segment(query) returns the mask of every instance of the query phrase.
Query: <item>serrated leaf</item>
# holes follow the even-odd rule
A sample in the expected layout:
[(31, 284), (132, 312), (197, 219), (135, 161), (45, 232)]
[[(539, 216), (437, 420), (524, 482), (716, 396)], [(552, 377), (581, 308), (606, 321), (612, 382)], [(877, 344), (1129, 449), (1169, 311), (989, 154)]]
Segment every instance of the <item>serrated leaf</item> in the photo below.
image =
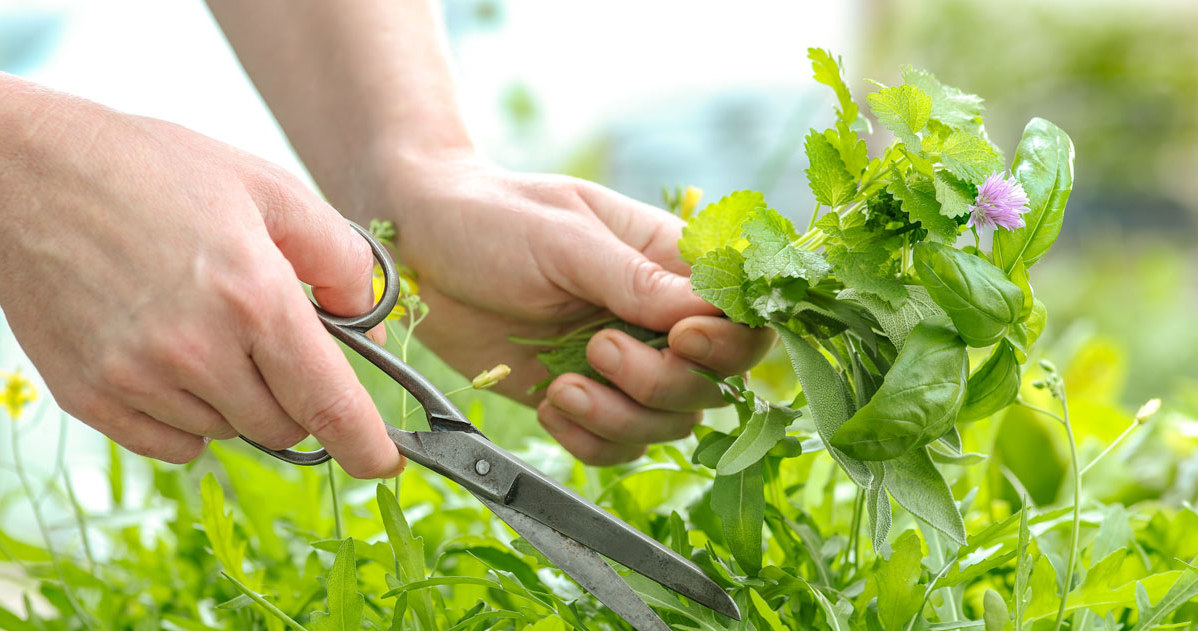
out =
[(1139, 611), (1138, 620), (1132, 631), (1147, 631), (1164, 622), (1172, 612), (1198, 597), (1198, 574), (1193, 570), (1189, 569), (1183, 571), (1181, 575), (1164, 596), (1153, 606), (1147, 590), (1142, 582), (1136, 582), (1137, 607)]
[(926, 448), (917, 448), (895, 459), (883, 462), (886, 468), (886, 487), (895, 501), (918, 518), (944, 534), (960, 545), (966, 545), (966, 536), (964, 522), (948, 486), (940, 472), (934, 465)]
[(876, 118), (910, 148), (917, 149), (921, 146), (917, 134), (926, 127), (932, 111), (932, 101), (920, 88), (910, 85), (904, 85), (895, 87), (887, 87), (867, 96), (872, 112)]
[(261, 588), (260, 582), (251, 580), (246, 574), (243, 565), (244, 560), (245, 542), (234, 541), (234, 522), (231, 511), (226, 512), (224, 508), (224, 490), (210, 471), (202, 478), (201, 485), (202, 515), (201, 520), (214, 555), (228, 575), (255, 591)]
[(940, 203), (940, 212), (947, 217), (955, 218), (969, 214), (971, 207), (976, 200), (976, 191), (970, 184), (945, 171), (938, 171), (935, 176), (934, 183), (936, 200)]
[(726, 246), (707, 253), (698, 259), (692, 267), (691, 282), (695, 293), (714, 306), (720, 309), (732, 320), (753, 326), (762, 326), (766, 321), (754, 311), (742, 287), (747, 279), (744, 273), (744, 256), (736, 249), (730, 246)]
[(912, 221), (918, 221), (923, 229), (928, 230), (928, 240), (952, 245), (956, 240), (958, 233), (958, 226), (955, 220), (942, 214), (940, 204), (937, 200), (935, 187), (931, 181), (920, 179), (905, 181), (896, 173), (896, 177), (886, 189), (899, 200), (902, 208)]
[(797, 237), (791, 221), (776, 211), (768, 208), (754, 211), (743, 224), (743, 235), (749, 244), (743, 251), (744, 262), (743, 269), (749, 279), (788, 277), (802, 278), (812, 285), (816, 284), (831, 272), (831, 266), (817, 253), (791, 245)]
[(954, 175), (968, 182), (979, 185), (990, 175), (1003, 170), (1001, 158), (991, 143), (974, 133), (961, 131), (954, 131), (943, 140), (940, 149), (940, 162)]
[(907, 295), (907, 289), (893, 274), (889, 268), (890, 254), (884, 250), (871, 248), (867, 249), (842, 251), (835, 259), (830, 253), (828, 258), (835, 264), (835, 276), (847, 286), (862, 292), (872, 294), (892, 305), (900, 303)]
[(836, 148), (847, 171), (853, 179), (859, 179), (869, 163), (868, 148), (866, 142), (844, 122), (840, 120), (834, 128), (825, 130), (824, 135), (828, 142)]
[(316, 612), (311, 615), (310, 622), (313, 631), (360, 631), (362, 624), (364, 597), (357, 589), (357, 574), (355, 560), (353, 538), (347, 538), (338, 551), (333, 565), (326, 577), (326, 585), (328, 612)]
[(871, 579), (876, 584), (878, 616), (885, 631), (898, 631), (905, 628), (909, 621), (918, 614), (923, 604), (924, 588), (918, 583), (922, 572), (921, 563), (923, 556), (919, 538), (915, 531), (907, 530), (895, 543), (889, 560), (881, 560)]
[(858, 107), (852, 99), (850, 91), (842, 76), (842, 70), (839, 58), (834, 59), (829, 51), (816, 48), (808, 48), (808, 58), (812, 61), (813, 77), (816, 81), (832, 88), (837, 98), (838, 103), (837, 112), (839, 120), (850, 125), (858, 119)]
[(1074, 147), (1068, 135), (1049, 121), (1035, 117), (1028, 123), (1015, 155), (1012, 172), (1027, 194), (1029, 211), (1023, 215), (1025, 226), (1014, 230), (999, 230), (994, 234), (993, 253), (995, 264), (1007, 272), (1012, 270), (1016, 261), (1021, 259), (1029, 268), (1045, 254), (1055, 241), (1062, 227), (1065, 208), (1073, 186)]
[(852, 200), (856, 192), (856, 179), (850, 174), (837, 148), (822, 134), (812, 129), (806, 140), (805, 149), (809, 164), (806, 172), (808, 183), (818, 203), (831, 207), (836, 207), (846, 204)]
[(753, 210), (766, 207), (762, 193), (750, 191), (739, 191), (730, 194), (707, 206), (684, 226), (679, 244), (679, 250), (682, 258), (693, 265), (702, 256), (713, 250), (730, 246), (739, 251), (747, 245), (742, 236), (742, 224)]
[(902, 66), (902, 73), (906, 84), (917, 87), (927, 95), (931, 103), (931, 117), (948, 126), (959, 129), (976, 129), (980, 122), (984, 101), (976, 95), (965, 93), (956, 88), (942, 84), (935, 76), (926, 71), (908, 66)]
[(838, 299), (853, 302), (862, 306), (873, 316), (897, 350), (901, 351), (904, 343), (911, 330), (920, 322), (927, 318), (946, 315), (942, 309), (934, 302), (924, 286), (908, 285), (906, 298), (893, 305), (870, 293), (865, 293), (853, 288), (842, 290), (838, 295)]

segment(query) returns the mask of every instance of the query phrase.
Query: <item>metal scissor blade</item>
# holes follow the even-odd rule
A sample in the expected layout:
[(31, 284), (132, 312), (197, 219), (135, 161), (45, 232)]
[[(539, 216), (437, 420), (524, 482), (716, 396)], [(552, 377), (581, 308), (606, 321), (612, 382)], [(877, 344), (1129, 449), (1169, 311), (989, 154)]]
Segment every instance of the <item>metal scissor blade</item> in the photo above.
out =
[(669, 627), (649, 607), (599, 554), (579, 543), (547, 527), (528, 516), (485, 498), (477, 496), (480, 501), (541, 552), (554, 564), (569, 575), (596, 598), (639, 631), (670, 631)]
[(541, 475), (519, 475), (505, 504), (562, 534), (682, 595), (736, 620), (740, 620), (740, 612), (733, 599), (700, 569), (672, 550), (595, 505)]

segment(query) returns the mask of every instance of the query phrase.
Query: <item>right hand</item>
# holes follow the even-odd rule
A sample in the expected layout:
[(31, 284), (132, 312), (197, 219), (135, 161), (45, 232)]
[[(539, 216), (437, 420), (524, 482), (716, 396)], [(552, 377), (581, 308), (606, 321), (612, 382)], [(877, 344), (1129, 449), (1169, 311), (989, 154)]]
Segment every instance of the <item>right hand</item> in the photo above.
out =
[(245, 436), (270, 448), (287, 448), (312, 433), (350, 475), (362, 478), (394, 476), (404, 462), (387, 435), (382, 419), (332, 337), (323, 329), (298, 279), (311, 284), (321, 306), (338, 315), (353, 315), (370, 309), (373, 260), (368, 246), (333, 208), (281, 168), (170, 123), (118, 113), (79, 99), (43, 90), (9, 76), (0, 77), (0, 298), (9, 326), (62, 408), (134, 452), (176, 464), (199, 456), (208, 440)]

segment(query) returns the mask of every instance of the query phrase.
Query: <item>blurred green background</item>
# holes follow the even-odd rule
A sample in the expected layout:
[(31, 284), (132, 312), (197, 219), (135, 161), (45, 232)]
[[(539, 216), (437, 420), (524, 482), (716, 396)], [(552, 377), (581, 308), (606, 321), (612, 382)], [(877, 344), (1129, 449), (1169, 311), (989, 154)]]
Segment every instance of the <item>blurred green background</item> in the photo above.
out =
[[(897, 84), (901, 63), (927, 68), (946, 83), (985, 97), (987, 128), (1009, 157), (1027, 120), (1036, 115), (1052, 120), (1072, 135), (1077, 151), (1077, 181), (1058, 246), (1033, 271), (1035, 285), (1050, 314), (1043, 354), (1065, 369), (1083, 450), (1090, 458), (1125, 427), (1136, 407), (1151, 396), (1164, 399), (1164, 412), (1088, 480), (1087, 492), (1108, 502), (1198, 503), (1198, 247), (1198, 22), (1198, 5), (1187, 0), (1010, 2), (860, 0), (823, 6), (785, 2), (587, 2), (447, 0), (445, 10), (468, 118), (482, 146), (495, 160), (514, 169), (564, 172), (597, 181), (645, 201), (658, 202), (663, 186), (696, 185), (712, 200), (739, 188), (758, 188), (775, 208), (802, 222), (814, 206), (803, 175), (802, 139), (809, 127), (823, 128), (832, 122), (831, 94), (811, 80), (804, 52), (808, 46), (829, 47), (845, 58), (849, 74)], [(299, 173), (301, 167), (234, 61), (201, 3), (121, 2), (0, 2), (0, 68), (122, 109), (168, 118), (273, 160)], [(1001, 485), (1002, 466), (1016, 473), (1039, 503), (1053, 503), (1062, 488), (1065, 446), (1060, 431), (1024, 414), (1011, 414), (994, 424), (994, 481)], [(517, 449), (531, 436), (544, 436), (529, 410), (481, 392), (462, 402), (500, 444)], [(73, 475), (85, 507), (100, 514), (107, 508), (100, 472), (109, 466), (103, 439), (78, 423), (72, 429)], [(30, 516), (7, 469), (0, 470), (0, 531), (28, 535)], [(760, 384), (778, 389), (794, 387), (789, 368), (774, 356), (754, 373)], [(57, 422), (23, 429), (26, 448), (47, 455), (56, 448)], [(34, 372), (6, 330), (0, 337), (0, 371)], [(447, 389), (465, 382), (423, 352), (414, 363)], [(149, 493), (148, 483), (132, 477), (130, 494)], [(31, 465), (49, 470), (52, 459), (30, 456)], [(869, 85), (855, 84), (859, 103)], [(152, 525), (154, 512), (134, 517)]]

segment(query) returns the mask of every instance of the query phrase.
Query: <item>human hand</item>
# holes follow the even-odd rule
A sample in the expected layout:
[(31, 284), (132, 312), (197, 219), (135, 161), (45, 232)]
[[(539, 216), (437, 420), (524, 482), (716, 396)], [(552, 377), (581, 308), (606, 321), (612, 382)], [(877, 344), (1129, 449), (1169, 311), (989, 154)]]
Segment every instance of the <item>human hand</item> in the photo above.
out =
[[(640, 457), (646, 444), (682, 438), (701, 420), (701, 409), (725, 404), (714, 385), (691, 370), (702, 367), (724, 375), (743, 372), (760, 360), (775, 339), (768, 329), (754, 330), (718, 317), (719, 311), (692, 293), (688, 265), (679, 258), (677, 244), (683, 222), (670, 214), (591, 183), (569, 177), (510, 173), (467, 154), (459, 157), (413, 160), (400, 158), (385, 186), (364, 205), (396, 222), (399, 254), (417, 272), (431, 316), (416, 332), (424, 343), (463, 374), (473, 375), (502, 361), (514, 370), (495, 390), (537, 408), (538, 418), (547, 431), (579, 459), (590, 464), (612, 464)], [(509, 342), (508, 335), (530, 338), (554, 337), (610, 313), (653, 330), (669, 331), (668, 348), (657, 350), (619, 331), (597, 332), (587, 347), (587, 359), (612, 385), (604, 385), (577, 374), (561, 375), (544, 392), (528, 393), (547, 373), (535, 358), (536, 348)]]
[(242, 435), (271, 448), (291, 447), (311, 432), (350, 475), (369, 478), (396, 475), (404, 462), (387, 436), (380, 416), (333, 339), (325, 332), (296, 277), (310, 284), (322, 307), (347, 316), (368, 310), (373, 260), (367, 245), (334, 210), (288, 173), (262, 160), (167, 122), (126, 115), (0, 75), (5, 100), (0, 106), (0, 303), (15, 335), (62, 408), (134, 452), (175, 463), (188, 462), (202, 452), (208, 440)]

